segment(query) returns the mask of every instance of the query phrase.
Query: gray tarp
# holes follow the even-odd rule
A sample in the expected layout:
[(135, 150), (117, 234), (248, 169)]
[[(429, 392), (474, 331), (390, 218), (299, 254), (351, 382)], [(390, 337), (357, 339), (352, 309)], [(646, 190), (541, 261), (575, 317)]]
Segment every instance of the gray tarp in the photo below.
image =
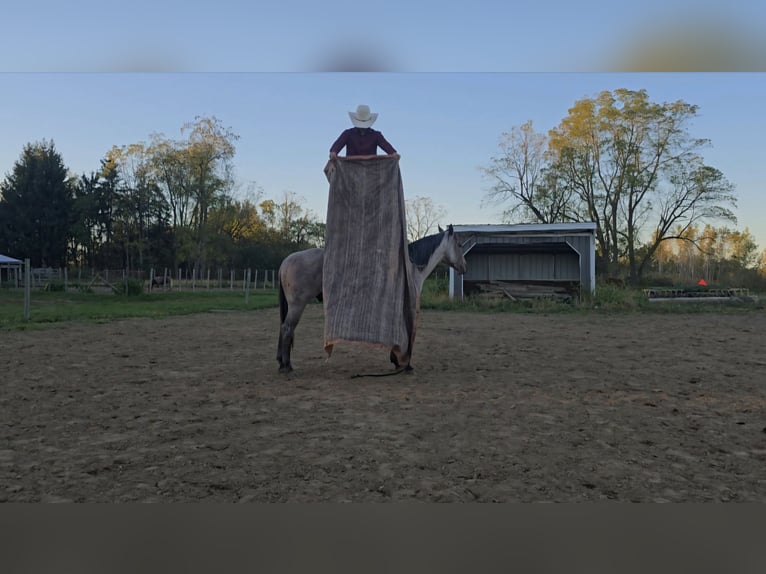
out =
[(356, 342), (382, 346), (396, 351), (402, 365), (409, 364), (416, 319), (416, 297), (411, 265), (408, 254), (403, 186), (397, 156), (365, 156), (333, 159), (325, 169), (330, 185), (327, 214), (326, 241), (323, 272), (323, 297), (325, 316), (325, 348), (329, 355), (336, 343), (343, 341)]

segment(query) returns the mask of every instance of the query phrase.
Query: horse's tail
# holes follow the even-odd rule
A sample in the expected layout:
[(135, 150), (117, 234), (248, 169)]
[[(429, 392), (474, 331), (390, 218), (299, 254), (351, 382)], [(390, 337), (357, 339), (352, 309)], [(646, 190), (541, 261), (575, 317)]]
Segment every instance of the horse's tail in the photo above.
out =
[(279, 283), (279, 297), (280, 319), (280, 325), (284, 323), (288, 310), (288, 304), (281, 281)]

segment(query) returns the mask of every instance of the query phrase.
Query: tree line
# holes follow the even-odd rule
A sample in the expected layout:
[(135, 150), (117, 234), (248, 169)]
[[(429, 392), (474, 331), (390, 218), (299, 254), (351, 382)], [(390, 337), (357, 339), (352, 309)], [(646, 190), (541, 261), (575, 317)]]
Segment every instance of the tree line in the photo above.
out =
[(34, 267), (57, 267), (72, 266), (145, 270), (151, 267), (195, 270), (200, 277), (211, 267), (276, 268), (286, 255), (295, 250), (323, 244), (324, 224), (302, 206), (301, 198), (288, 191), (279, 199), (264, 198), (261, 191), (248, 190), (246, 199), (236, 199), (237, 185), (232, 171), (237, 136), (214, 117), (199, 117), (181, 127), (181, 139), (170, 139), (161, 134), (153, 134), (149, 142), (114, 147), (106, 153), (97, 170), (78, 176), (71, 176), (52, 140), (25, 144), (20, 157), (0, 185), (0, 251), (29, 257)]
[[(735, 188), (718, 169), (705, 163), (701, 151), (710, 141), (690, 136), (689, 127), (699, 108), (681, 100), (668, 103), (653, 103), (645, 90), (617, 89), (575, 102), (559, 125), (544, 133), (537, 132), (530, 121), (501, 134), (500, 151), (482, 171), (491, 183), (484, 201), (504, 206), (505, 221), (550, 223), (591, 221), (596, 223), (597, 274), (627, 279), (630, 283), (638, 284), (655, 274), (673, 269), (677, 276), (691, 259), (710, 262), (726, 253), (742, 252), (742, 246), (747, 245), (746, 255), (726, 259), (726, 267), (755, 278), (758, 270), (766, 270), (764, 256), (758, 257), (757, 246), (746, 229), (743, 239), (728, 227), (737, 222), (733, 212), (736, 203)], [(722, 242), (730, 248), (712, 249)]]
[[(596, 222), (597, 273), (639, 284), (663, 275), (686, 281), (703, 269), (717, 273), (722, 282), (733, 278), (763, 284), (766, 252), (760, 254), (751, 233), (734, 230), (735, 189), (720, 170), (705, 163), (701, 152), (710, 141), (690, 136), (688, 128), (699, 109), (685, 102), (653, 103), (645, 90), (619, 89), (575, 102), (559, 125), (542, 134), (529, 121), (501, 134), (500, 151), (482, 171), (491, 183), (485, 202), (503, 205), (505, 223)], [(243, 195), (232, 170), (238, 136), (214, 117), (200, 117), (182, 126), (178, 140), (152, 133), (148, 142), (113, 147), (102, 157), (98, 170), (72, 177), (52, 141), (29, 143), (0, 185), (0, 252), (30, 258), (33, 266), (72, 266), (127, 269), (184, 268), (203, 276), (208, 268), (235, 267), (276, 268), (289, 252), (324, 244), (324, 223), (303, 207), (301, 199), (288, 192), (278, 199), (264, 198), (261, 191), (250, 189)], [(408, 237), (413, 240), (432, 232), (445, 211), (426, 196), (407, 201)]]

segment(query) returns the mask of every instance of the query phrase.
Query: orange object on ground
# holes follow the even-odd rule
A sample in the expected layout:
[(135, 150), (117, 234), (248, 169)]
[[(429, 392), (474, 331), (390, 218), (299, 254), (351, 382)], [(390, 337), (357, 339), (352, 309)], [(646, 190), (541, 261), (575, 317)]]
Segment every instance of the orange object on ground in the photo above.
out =
[(708, 286), (707, 282), (703, 279), (705, 278), (702, 278), (698, 281), (697, 285), (700, 286)]

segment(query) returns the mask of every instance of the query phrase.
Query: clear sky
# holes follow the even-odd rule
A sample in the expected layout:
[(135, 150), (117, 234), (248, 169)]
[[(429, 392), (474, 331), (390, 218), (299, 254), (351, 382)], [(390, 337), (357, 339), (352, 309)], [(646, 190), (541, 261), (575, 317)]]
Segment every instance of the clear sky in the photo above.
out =
[(612, 0), (544, 0), (529, 2), (502, 0), (472, 0), (468, 2), (437, 0), (387, 0), (383, 3), (361, 3), (357, 0), (277, 0), (258, 2), (251, 0), (220, 0), (198, 3), (187, 0), (132, 0), (126, 3), (106, 0), (39, 0), (5, 2), (2, 9), (3, 29), (0, 38), (0, 71), (312, 71), (343, 67), (405, 71), (491, 71), (766, 70), (764, 27), (766, 3), (749, 0), (642, 0), (638, 2), (616, 2)]
[(153, 132), (179, 139), (181, 126), (199, 116), (216, 116), (237, 135), (236, 175), (243, 189), (254, 183), (268, 198), (279, 199), (284, 192), (294, 192), (314, 214), (324, 219), (328, 187), (322, 171), (331, 142), (351, 123), (347, 113), (363, 102), (380, 114), (375, 125), (402, 154), (400, 163), (407, 197), (428, 196), (447, 213), (444, 223), (467, 224), (499, 222), (501, 207), (481, 207), (489, 184), (479, 172), (499, 150), (500, 134), (531, 119), (536, 130), (545, 132), (559, 124), (575, 101), (617, 88), (646, 89), (652, 102), (683, 100), (700, 108), (690, 128), (692, 136), (711, 139), (711, 146), (701, 151), (707, 163), (721, 170), (736, 187), (738, 229), (750, 228), (761, 249), (766, 248), (766, 161), (763, 135), (766, 131), (766, 73), (256, 73), (0, 73), (0, 174), (8, 174), (26, 143), (52, 139), (68, 168), (77, 175), (98, 170), (100, 160), (111, 147), (147, 141)]

